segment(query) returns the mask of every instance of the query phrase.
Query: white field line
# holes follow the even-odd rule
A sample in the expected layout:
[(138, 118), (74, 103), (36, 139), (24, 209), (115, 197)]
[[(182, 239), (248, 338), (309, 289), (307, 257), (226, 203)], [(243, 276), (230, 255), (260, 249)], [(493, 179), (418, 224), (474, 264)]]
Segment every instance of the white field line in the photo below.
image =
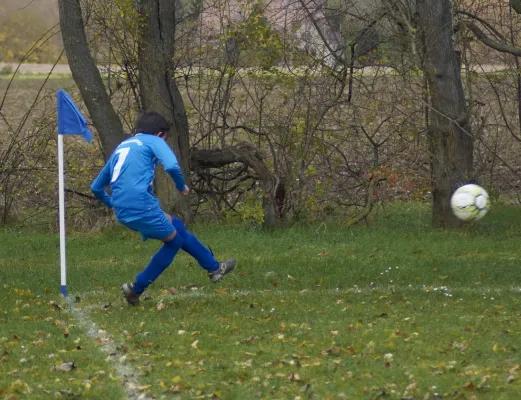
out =
[(65, 301), (69, 314), (74, 317), (77, 325), (81, 327), (86, 334), (95, 342), (101, 343), (100, 349), (108, 354), (108, 358), (109, 362), (114, 369), (117, 375), (121, 380), (125, 391), (126, 399), (135, 399), (144, 400), (149, 399), (138, 388), (140, 385), (138, 380), (139, 376), (139, 372), (124, 360), (125, 358), (122, 354), (118, 354), (117, 348), (121, 346), (104, 330), (99, 329), (95, 322), (90, 319), (87, 313), (84, 311), (85, 307), (80, 308), (74, 303), (73, 296), (69, 295)]
[[(164, 300), (185, 299), (205, 299), (219, 297), (274, 296), (283, 296), (289, 294), (298, 294), (304, 296), (310, 296), (324, 294), (330, 295), (335, 294), (341, 295), (346, 294), (370, 294), (375, 292), (380, 294), (387, 293), (422, 293), (436, 295), (444, 297), (455, 297), (467, 294), (474, 295), (481, 295), (484, 297), (489, 297), (502, 294), (521, 294), (521, 286), (493, 287), (482, 286), (474, 288), (470, 287), (455, 287), (428, 285), (415, 286), (411, 285), (407, 286), (399, 286), (390, 284), (385, 286), (381, 285), (375, 288), (368, 287), (364, 288), (355, 287), (351, 288), (316, 290), (241, 290), (226, 292), (222, 292), (217, 295), (214, 291), (196, 290), (176, 293), (172, 295), (168, 294), (162, 294), (154, 295), (149, 304), (159, 303)], [(82, 299), (88, 299), (90, 298), (101, 299), (105, 302), (110, 299), (114, 299), (114, 293), (106, 291), (92, 291), (79, 294)], [(99, 309), (103, 307), (99, 302), (82, 307), (86, 310)], [(124, 303), (122, 296), (121, 298), (122, 303)]]

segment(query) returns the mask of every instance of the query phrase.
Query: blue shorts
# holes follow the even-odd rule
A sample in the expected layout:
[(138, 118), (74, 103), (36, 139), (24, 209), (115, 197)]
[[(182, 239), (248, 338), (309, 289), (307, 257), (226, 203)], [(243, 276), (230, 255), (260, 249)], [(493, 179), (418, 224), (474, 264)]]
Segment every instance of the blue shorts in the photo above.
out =
[(143, 242), (149, 239), (163, 240), (167, 238), (175, 231), (174, 227), (163, 211), (159, 208), (155, 208), (143, 214), (143, 216), (132, 221), (121, 223), (130, 229), (141, 233)]

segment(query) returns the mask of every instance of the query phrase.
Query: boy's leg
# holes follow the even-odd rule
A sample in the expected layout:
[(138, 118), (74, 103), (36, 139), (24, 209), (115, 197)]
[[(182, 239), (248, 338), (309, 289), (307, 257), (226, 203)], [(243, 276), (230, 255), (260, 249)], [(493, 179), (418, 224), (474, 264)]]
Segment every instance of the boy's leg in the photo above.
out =
[(235, 268), (236, 262), (235, 260), (229, 260), (219, 263), (208, 248), (201, 243), (197, 237), (187, 230), (184, 224), (178, 217), (171, 216), (172, 224), (178, 233), (183, 236), (184, 241), (182, 249), (194, 258), (198, 262), (200, 266), (208, 271), (208, 275), (212, 282), (216, 283), (221, 280), (224, 275), (230, 272)]
[(133, 221), (126, 224), (129, 228), (141, 232), (144, 238), (158, 239), (164, 242), (163, 246), (158, 250), (144, 270), (137, 275), (134, 283), (126, 283), (121, 288), (129, 304), (136, 305), (139, 303), (139, 297), (149, 285), (153, 283), (172, 262), (179, 249), (183, 246), (184, 240), (183, 236), (176, 231), (168, 218), (159, 209), (159, 212), (155, 212), (138, 221)]
[(179, 218), (172, 216), (172, 224), (177, 232), (184, 238), (182, 249), (194, 258), (202, 268), (212, 272), (218, 268), (219, 264), (209, 249), (200, 242), (197, 237), (187, 230), (183, 222)]
[(140, 294), (161, 275), (161, 274), (172, 262), (175, 256), (183, 244), (184, 240), (182, 236), (177, 233), (174, 238), (168, 241), (165, 241), (162, 247), (158, 250), (144, 270), (136, 276), (136, 280), (134, 283), (134, 290), (136, 294)]

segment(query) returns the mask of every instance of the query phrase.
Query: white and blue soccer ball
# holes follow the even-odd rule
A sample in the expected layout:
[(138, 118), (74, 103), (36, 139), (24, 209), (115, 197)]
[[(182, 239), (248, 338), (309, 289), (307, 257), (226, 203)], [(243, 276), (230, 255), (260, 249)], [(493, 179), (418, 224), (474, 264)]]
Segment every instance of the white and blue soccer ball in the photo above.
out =
[(489, 209), (490, 203), (488, 194), (485, 189), (478, 185), (474, 184), (468, 184), (458, 188), (451, 197), (451, 207), (455, 216), (461, 220), (467, 221), (478, 220), (485, 216)]

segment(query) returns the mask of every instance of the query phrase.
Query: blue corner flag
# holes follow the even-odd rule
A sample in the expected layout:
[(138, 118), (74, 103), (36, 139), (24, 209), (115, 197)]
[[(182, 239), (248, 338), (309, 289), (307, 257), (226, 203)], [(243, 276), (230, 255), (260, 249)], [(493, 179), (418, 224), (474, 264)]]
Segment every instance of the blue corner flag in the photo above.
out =
[(58, 146), (58, 174), (59, 196), (59, 215), (60, 237), (60, 255), (61, 277), (61, 292), (65, 298), (67, 294), (66, 277), (67, 273), (66, 260), (66, 243), (65, 220), (65, 191), (64, 168), (64, 139), (63, 135), (69, 134), (74, 135), (80, 135), (90, 143), (93, 137), (87, 126), (87, 121), (81, 113), (70, 96), (61, 89), (57, 89), (57, 114), (58, 136), (57, 144)]
[(89, 142), (92, 140), (92, 134), (87, 127), (87, 121), (79, 110), (70, 96), (62, 89), (57, 89), (57, 108), (58, 130), (59, 135), (69, 134), (76, 135), (80, 135)]

